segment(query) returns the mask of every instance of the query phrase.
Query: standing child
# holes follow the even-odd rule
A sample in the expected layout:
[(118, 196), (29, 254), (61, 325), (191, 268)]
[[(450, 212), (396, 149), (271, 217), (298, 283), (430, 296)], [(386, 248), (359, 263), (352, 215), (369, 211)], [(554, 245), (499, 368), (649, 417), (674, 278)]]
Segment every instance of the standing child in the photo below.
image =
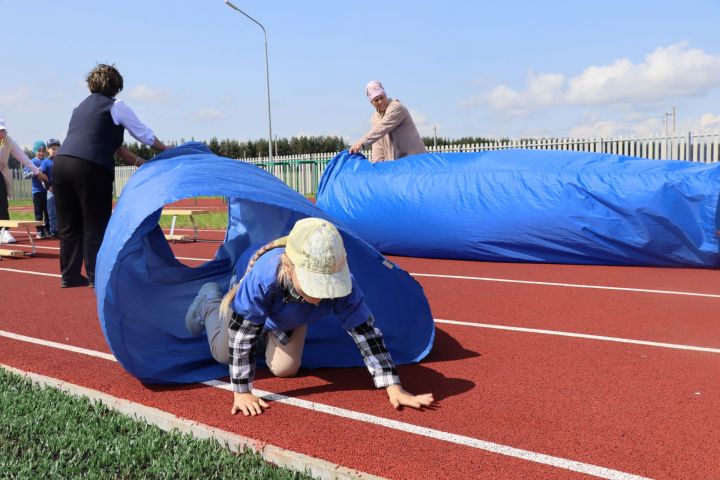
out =
[[(34, 209), (35, 221), (44, 221), (44, 226), (38, 226), (36, 238), (41, 239), (48, 237), (50, 228), (47, 210), (47, 198), (46, 189), (39, 177), (33, 175), (29, 168), (24, 167), (24, 178), (32, 177), (32, 194)], [(41, 140), (37, 140), (33, 145), (33, 152), (36, 156), (32, 159), (32, 163), (39, 168), (46, 155), (46, 144)]]
[(47, 141), (48, 157), (41, 162), (40, 168), (43, 173), (48, 177), (48, 181), (46, 185), (47, 189), (47, 211), (49, 219), (49, 236), (56, 239), (58, 234), (57, 227), (57, 219), (54, 194), (54, 189), (52, 185), (52, 173), (54, 158), (57, 151), (60, 148), (61, 144), (59, 140), (52, 138)]
[(384, 388), (393, 407), (407, 406), (417, 408), (430, 406), (434, 400), (432, 394), (413, 395), (403, 389), (394, 363), (385, 345), (381, 331), (375, 326), (372, 314), (357, 283), (349, 270), (342, 238), (333, 224), (318, 218), (305, 218), (297, 222), (287, 237), (280, 238), (259, 249), (250, 260), (243, 278), (223, 296), (218, 283), (205, 283), (186, 314), (186, 328), (196, 336), (205, 330), (213, 357), (219, 362), (228, 364), (234, 396), (231, 414), (258, 415), (269, 405), (252, 393), (256, 349), (263, 344), (267, 364), (271, 372), (278, 377), (294, 376), (300, 367), (308, 325), (330, 316), (335, 316), (356, 344), (377, 388)]

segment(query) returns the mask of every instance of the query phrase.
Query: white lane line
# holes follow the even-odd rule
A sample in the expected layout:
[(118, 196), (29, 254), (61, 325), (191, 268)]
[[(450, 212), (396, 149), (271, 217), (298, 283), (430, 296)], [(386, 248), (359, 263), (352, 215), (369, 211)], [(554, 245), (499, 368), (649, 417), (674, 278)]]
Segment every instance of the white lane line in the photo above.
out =
[[(60, 250), (60, 247), (52, 247), (37, 245), (36, 243), (35, 247), (36, 249), (55, 250)], [(14, 244), (9, 244), (14, 248), (32, 248), (32, 246), (28, 244), (24, 244), (16, 243)], [(6, 245), (8, 244), (4, 244), (2, 245)]]
[(720, 294), (715, 294), (699, 293), (682, 291), (660, 290), (623, 287), (618, 287), (598, 285), (576, 284), (549, 282), (520, 280), (499, 278), (487, 277), (461, 276), (436, 274), (410, 273), (410, 275), (417, 277), (430, 277), (469, 280), (520, 284), (567, 287), (578, 288), (609, 290), (648, 293), (691, 296), (715, 298), (720, 298)]
[[(648, 478), (599, 466), (521, 449), (505, 445), (447, 432), (346, 409), (295, 398), (260, 390), (254, 389), (254, 393), (258, 394), (269, 401), (274, 401), (326, 414), (367, 423), (426, 437), (520, 459), (607, 479), (639, 480)], [(232, 387), (229, 383), (217, 381), (203, 383), (232, 392)]]
[(179, 260), (201, 261), (206, 262), (212, 260), (212, 259), (197, 258), (189, 257), (176, 257), (178, 256), (174, 257)]
[(34, 275), (44, 276), (57, 277), (61, 277), (61, 274), (48, 273), (32, 271), (23, 270), (10, 268), (6, 268), (0, 267), (0, 271), (5, 271), (17, 273), (22, 273)]
[(436, 323), (440, 323), (482, 328), (502, 330), (549, 335), (568, 337), (632, 344), (665, 348), (694, 351), (713, 353), (720, 353), (720, 349), (716, 348), (704, 347), (640, 340), (604, 336), (569, 332), (509, 326), (490, 324), (468, 322), (440, 319), (434, 319)]
[[(254, 393), (269, 401), (273, 401), (309, 410), (384, 427), (441, 441), (452, 443), (511, 457), (581, 473), (605, 479), (620, 480), (647, 480), (647, 477), (640, 476), (591, 464), (571, 460), (482, 440), (407, 423), (319, 403), (286, 396), (267, 391), (253, 389)], [(0, 335), (12, 339), (87, 355), (113, 361), (117, 361), (112, 355), (56, 342), (48, 341), (0, 330)], [(215, 388), (232, 391), (232, 386), (228, 382), (214, 381), (201, 382)]]
[[(720, 294), (715, 294), (668, 290), (646, 289), (627, 287), (618, 287), (599, 285), (562, 283), (554, 282), (534, 281), (489, 277), (463, 276), (454, 275), (434, 274), (411, 272), (410, 275), (417, 277), (425, 277), (467, 280), (532, 285), (550, 286), (574, 288), (633, 292), (672, 295), (704, 297), (707, 298), (720, 298)], [(180, 257), (175, 257), (180, 260), (201, 261), (205, 262), (213, 260), (209, 258)], [(59, 247), (36, 247), (46, 249), (59, 250)], [(31, 273), (26, 271), (24, 273)]]
[(39, 345), (86, 355), (112, 361), (116, 361), (115, 357), (111, 354), (60, 343), (22, 335), (11, 332), (0, 330), (0, 336), (16, 340)]

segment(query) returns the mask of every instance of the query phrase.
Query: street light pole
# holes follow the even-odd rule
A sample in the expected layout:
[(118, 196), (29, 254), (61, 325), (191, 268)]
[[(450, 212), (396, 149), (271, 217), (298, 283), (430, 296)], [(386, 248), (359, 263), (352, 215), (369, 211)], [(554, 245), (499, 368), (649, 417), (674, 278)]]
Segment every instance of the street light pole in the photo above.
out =
[(272, 132), (270, 93), (269, 70), (267, 38), (267, 34), (263, 25), (252, 17), (240, 9), (228, 0), (223, 1), (231, 8), (239, 12), (259, 26), (263, 31), (265, 42), (265, 53), (266, 75), (267, 102), (268, 114), (268, 123), (269, 129), (268, 146), (269, 160), (271, 163), (273, 159), (272, 146), (273, 137)]

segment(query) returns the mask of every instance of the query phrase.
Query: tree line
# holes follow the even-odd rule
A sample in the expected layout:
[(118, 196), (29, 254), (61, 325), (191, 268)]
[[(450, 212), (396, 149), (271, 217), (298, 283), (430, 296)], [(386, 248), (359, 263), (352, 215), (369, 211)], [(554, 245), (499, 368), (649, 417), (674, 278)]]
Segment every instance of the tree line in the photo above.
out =
[[(274, 155), (279, 156), (338, 152), (351, 146), (341, 137), (335, 136), (300, 136), (289, 138), (280, 138), (273, 142)], [(209, 141), (203, 141), (214, 154), (230, 158), (255, 158), (268, 156), (268, 141), (263, 139), (243, 142), (231, 139), (220, 140), (214, 137)], [(422, 137), (423, 141), (427, 147), (431, 147), (435, 144), (439, 146), (448, 146), (472, 144), (487, 144), (497, 140), (483, 137), (463, 137), (456, 139), (444, 138)], [(150, 158), (155, 154), (152, 149), (142, 144), (134, 143), (126, 145), (133, 153), (143, 158)], [(179, 143), (171, 143), (172, 147), (186, 142), (183, 138)], [(120, 164), (116, 158), (116, 164)]]
[[(289, 138), (277, 138), (273, 143), (275, 155), (280, 156), (337, 152), (350, 147), (341, 136), (298, 136)], [(268, 143), (265, 139), (242, 141), (231, 139), (220, 140), (214, 137), (208, 141), (203, 141), (214, 154), (230, 158), (245, 158), (268, 157)], [(471, 144), (486, 144), (496, 140), (483, 137), (463, 137), (456, 139), (445, 138), (423, 137), (423, 141), (427, 147), (438, 146), (449, 146)], [(146, 159), (151, 158), (156, 154), (153, 149), (143, 144), (137, 143), (128, 143), (124, 145), (135, 154)], [(11, 156), (9, 163), (10, 168), (20, 168), (19, 162)], [(168, 146), (175, 146), (185, 143), (185, 138), (177, 142), (170, 142)], [(29, 158), (34, 158), (34, 153), (25, 151)], [(116, 156), (115, 161), (116, 165), (122, 165), (121, 161)]]
[(472, 137), (468, 136), (455, 139), (447, 138), (421, 137), (426, 147), (431, 147), (435, 145), (439, 147), (479, 144), (480, 145), (494, 143), (498, 142), (498, 139), (495, 139), (483, 137)]
[[(279, 156), (336, 152), (349, 147), (341, 136), (301, 136), (289, 138), (278, 138), (273, 141), (273, 149), (274, 155)], [(202, 141), (215, 155), (231, 158), (255, 158), (268, 156), (268, 143), (265, 139), (242, 141), (231, 139), (220, 140), (214, 137), (208, 141)], [(132, 143), (126, 145), (133, 153), (143, 158), (150, 158), (155, 154), (152, 149), (142, 144)], [(186, 142), (183, 138), (180, 142), (168, 144), (173, 147)], [(120, 164), (117, 157), (116, 164)]]

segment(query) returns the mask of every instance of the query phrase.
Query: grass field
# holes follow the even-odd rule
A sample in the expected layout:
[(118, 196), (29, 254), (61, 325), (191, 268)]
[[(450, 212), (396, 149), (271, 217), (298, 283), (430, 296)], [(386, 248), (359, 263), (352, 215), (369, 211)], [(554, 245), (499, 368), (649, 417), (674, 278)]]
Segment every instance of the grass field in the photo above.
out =
[(0, 477), (9, 479), (54, 478), (126, 479), (130, 478), (159, 479), (241, 478), (246, 479), (291, 480), (312, 479), (309, 475), (280, 468), (263, 461), (257, 454), (250, 452), (234, 454), (213, 440), (201, 440), (176, 432), (166, 432), (158, 428), (116, 413), (100, 403), (92, 403), (88, 399), (69, 396), (55, 389), (35, 385), (29, 381), (0, 368)]
[[(227, 210), (220, 212), (212, 212), (205, 214), (196, 216), (195, 221), (197, 226), (202, 229), (225, 229), (227, 226)], [(10, 218), (13, 220), (34, 220), (34, 213), (30, 210), (20, 211), (10, 210)], [(175, 226), (177, 228), (187, 228), (192, 227), (188, 216), (177, 216)], [(32, 208), (32, 200), (15, 200), (10, 202), (10, 207), (28, 207)], [(162, 228), (167, 229), (171, 226), (172, 217), (162, 216), (159, 223)]]

